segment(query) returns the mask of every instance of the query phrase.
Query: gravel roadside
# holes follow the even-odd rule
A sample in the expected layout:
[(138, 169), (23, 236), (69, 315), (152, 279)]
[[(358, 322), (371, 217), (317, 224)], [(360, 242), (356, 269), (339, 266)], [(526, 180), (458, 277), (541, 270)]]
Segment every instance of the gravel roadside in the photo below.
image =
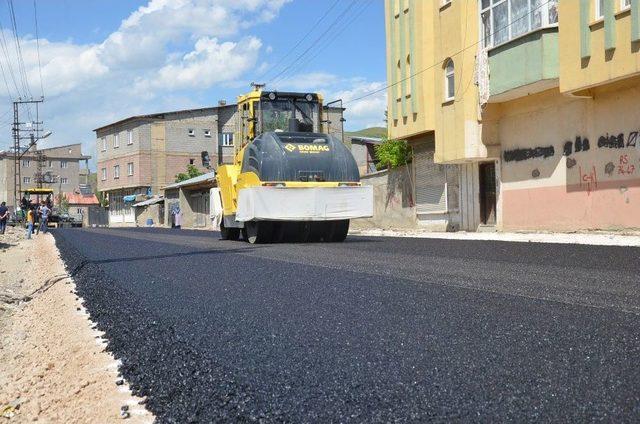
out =
[(134, 423), (153, 422), (153, 416), (138, 403), (143, 399), (133, 397), (126, 384), (118, 386), (118, 364), (110, 354), (105, 351), (105, 344), (77, 297), (73, 280), (69, 278), (51, 235), (41, 234), (31, 240), (25, 240), (21, 229), (8, 227), (6, 235), (0, 237), (0, 374), (0, 417), (9, 418), (6, 422), (117, 422), (125, 418)]

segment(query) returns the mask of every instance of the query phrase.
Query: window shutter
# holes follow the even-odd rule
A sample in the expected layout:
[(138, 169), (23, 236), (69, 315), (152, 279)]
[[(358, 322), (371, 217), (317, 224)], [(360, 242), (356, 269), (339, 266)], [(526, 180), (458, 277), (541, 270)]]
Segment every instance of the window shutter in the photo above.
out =
[(447, 199), (446, 178), (445, 165), (433, 164), (433, 150), (429, 148), (426, 144), (415, 146), (413, 152), (413, 159), (415, 171), (416, 209), (418, 214), (435, 213), (447, 213)]

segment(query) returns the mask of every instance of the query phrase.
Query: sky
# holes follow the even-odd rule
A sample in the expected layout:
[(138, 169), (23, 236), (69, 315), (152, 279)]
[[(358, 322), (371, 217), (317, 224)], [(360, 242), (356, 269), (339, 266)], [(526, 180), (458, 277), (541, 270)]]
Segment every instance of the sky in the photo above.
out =
[[(0, 81), (0, 149), (9, 148), (11, 141), (11, 101), (16, 98), (38, 98), (44, 93), (45, 102), (39, 108), (39, 117), (53, 134), (39, 145), (45, 147), (83, 142), (83, 153), (95, 156), (95, 128), (132, 115), (210, 106), (223, 99), (233, 103), (238, 95), (249, 91), (251, 82), (267, 83), (267, 89), (321, 92), (326, 101), (341, 99), (345, 102), (345, 129), (351, 130), (384, 125), (385, 91), (360, 100), (350, 100), (384, 87), (386, 80), (383, 1), (376, 0), (36, 0), (38, 38), (33, 0), (0, 1), (0, 61), (3, 77)], [(21, 121), (35, 120), (35, 111), (22, 108)], [(18, 44), (12, 30), (10, 4), (14, 6)]]

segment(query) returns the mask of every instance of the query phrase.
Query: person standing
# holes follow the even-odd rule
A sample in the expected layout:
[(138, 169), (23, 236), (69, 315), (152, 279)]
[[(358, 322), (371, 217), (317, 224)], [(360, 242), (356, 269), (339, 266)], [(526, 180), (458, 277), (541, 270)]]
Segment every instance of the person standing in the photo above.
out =
[(26, 238), (31, 240), (31, 236), (33, 232), (34, 222), (34, 212), (33, 208), (29, 208), (29, 209), (26, 216), (27, 228)]
[(35, 206), (34, 206), (28, 209), (33, 209), (34, 213), (34, 231), (36, 235), (38, 235), (40, 230), (39, 222), (41, 222), (41, 210), (42, 206), (41, 204), (36, 202)]
[(40, 210), (41, 220), (39, 229), (44, 233), (48, 232), (47, 231), (47, 224), (49, 215), (51, 211), (47, 206), (44, 200), (42, 202)]
[(0, 234), (5, 234), (6, 227), (9, 214), (8, 208), (6, 206), (6, 202), (2, 202), (0, 205)]
[(179, 229), (181, 229), (182, 217), (182, 213), (179, 207), (175, 209), (174, 216), (174, 228)]

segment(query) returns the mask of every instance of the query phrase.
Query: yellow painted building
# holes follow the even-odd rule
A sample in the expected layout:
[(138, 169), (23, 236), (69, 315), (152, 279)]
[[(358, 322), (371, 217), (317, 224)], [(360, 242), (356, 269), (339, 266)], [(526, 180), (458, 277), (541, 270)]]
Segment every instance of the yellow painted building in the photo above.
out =
[[(422, 140), (432, 140), (434, 162), (457, 170), (457, 181), (447, 181), (448, 198), (457, 196), (457, 210), (448, 210), (448, 218), (461, 229), (551, 230), (640, 228), (640, 147), (637, 141), (640, 124), (640, 110), (637, 106), (640, 90), (640, 0), (387, 0), (387, 55), (389, 66), (389, 137), (407, 139), (419, 153)], [(414, 164), (416, 176), (416, 202), (420, 200), (420, 184), (431, 184), (419, 178), (422, 157), (418, 154)]]

